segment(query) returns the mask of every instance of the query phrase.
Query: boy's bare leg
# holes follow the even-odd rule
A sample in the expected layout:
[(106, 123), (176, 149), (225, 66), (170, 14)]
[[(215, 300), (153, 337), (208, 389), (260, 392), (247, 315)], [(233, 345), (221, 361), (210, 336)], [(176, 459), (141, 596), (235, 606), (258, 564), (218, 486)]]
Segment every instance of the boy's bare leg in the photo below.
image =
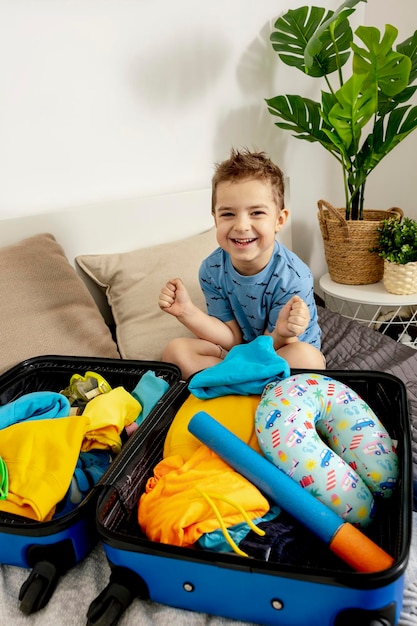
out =
[[(176, 364), (181, 370), (184, 381), (197, 372), (211, 366), (218, 364), (223, 360), (227, 353), (221, 346), (205, 340), (194, 338), (177, 338), (170, 341), (167, 345), (162, 356), (162, 361)], [(320, 370), (326, 368), (324, 355), (315, 347), (309, 344), (295, 339), (285, 344), (277, 350), (277, 354), (286, 360), (290, 367), (294, 369), (305, 369)]]
[(201, 370), (219, 363), (222, 361), (227, 353), (221, 346), (205, 340), (196, 338), (177, 338), (170, 341), (164, 350), (162, 357), (163, 361), (176, 364), (181, 370), (184, 381), (192, 375)]
[(327, 368), (324, 355), (320, 350), (308, 343), (300, 341), (294, 341), (284, 345), (277, 350), (277, 354), (286, 360), (291, 369), (306, 369), (319, 370)]

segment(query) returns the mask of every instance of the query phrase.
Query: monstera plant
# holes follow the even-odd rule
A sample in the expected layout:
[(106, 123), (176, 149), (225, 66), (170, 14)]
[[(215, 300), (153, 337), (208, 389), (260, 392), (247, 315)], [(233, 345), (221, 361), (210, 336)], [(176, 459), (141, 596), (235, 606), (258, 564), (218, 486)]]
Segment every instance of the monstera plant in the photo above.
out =
[(369, 175), (385, 156), (417, 128), (417, 107), (407, 103), (412, 99), (417, 87), (413, 84), (417, 76), (417, 31), (405, 41), (395, 44), (399, 31), (388, 23), (383, 33), (373, 26), (360, 26), (353, 32), (349, 20), (358, 4), (368, 0), (347, 0), (334, 11), (315, 6), (305, 6), (289, 10), (276, 21), (270, 38), (272, 45), (282, 62), (303, 72), (308, 80), (322, 79), (321, 102), (299, 95), (279, 95), (266, 100), (269, 112), (280, 120), (275, 123), (279, 128), (291, 131), (297, 138), (320, 144), (337, 159), (342, 169), (345, 200), (345, 219), (363, 220), (365, 185)]

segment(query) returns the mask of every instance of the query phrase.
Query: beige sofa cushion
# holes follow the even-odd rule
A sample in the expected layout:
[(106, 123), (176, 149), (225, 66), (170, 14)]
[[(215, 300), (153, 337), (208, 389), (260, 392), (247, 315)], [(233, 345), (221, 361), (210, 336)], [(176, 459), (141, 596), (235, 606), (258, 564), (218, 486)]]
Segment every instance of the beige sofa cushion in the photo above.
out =
[(111, 334), (86, 286), (68, 261), (62, 248), (51, 234), (43, 233), (23, 240), (18, 243), (0, 249), (0, 373), (24, 360), (39, 355), (72, 355), (120, 358)]
[(123, 358), (132, 359), (160, 360), (164, 346), (172, 338), (179, 336), (192, 336), (173, 316), (160, 310), (158, 304), (158, 294), (169, 278), (181, 277), (185, 284), (195, 304), (206, 311), (205, 301), (198, 282), (198, 272), (201, 261), (217, 247), (215, 229), (213, 228), (203, 233), (169, 243), (118, 254), (82, 255), (76, 257), (76, 261), (81, 269), (97, 284), (106, 290), (107, 297), (116, 325), (116, 334), (119, 351)]

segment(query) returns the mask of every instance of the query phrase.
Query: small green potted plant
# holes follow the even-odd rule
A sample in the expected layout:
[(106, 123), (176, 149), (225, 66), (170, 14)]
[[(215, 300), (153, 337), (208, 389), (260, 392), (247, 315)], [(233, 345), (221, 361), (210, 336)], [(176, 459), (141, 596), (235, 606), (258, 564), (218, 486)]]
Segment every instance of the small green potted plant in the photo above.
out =
[[(326, 201), (319, 201), (319, 219), (329, 271), (334, 281), (355, 284), (376, 282), (382, 278), (382, 260), (378, 271), (372, 272), (372, 266), (378, 266), (378, 259), (374, 254), (369, 263), (370, 278), (346, 278), (349, 266), (360, 274), (365, 268), (369, 252), (375, 242), (377, 224), (385, 217), (385, 212), (365, 208), (365, 187), (369, 175), (387, 154), (417, 128), (417, 106), (408, 105), (417, 88), (414, 84), (417, 77), (417, 30), (407, 39), (393, 47), (399, 31), (388, 23), (383, 34), (373, 26), (359, 26), (354, 33), (348, 20), (358, 4), (368, 0), (346, 0), (334, 11), (315, 6), (304, 6), (289, 10), (276, 20), (270, 37), (272, 46), (283, 63), (304, 73), (308, 80), (321, 79), (324, 83), (320, 102), (300, 95), (279, 95), (266, 100), (269, 112), (280, 120), (275, 122), (277, 127), (292, 132), (297, 139), (318, 143), (338, 161), (341, 167), (345, 206), (336, 210)], [(355, 256), (352, 263), (347, 255), (355, 246), (365, 252), (365, 257)]]
[(383, 220), (378, 227), (377, 244), (373, 251), (377, 253), (383, 260), (384, 264), (384, 268), (383, 279), (385, 288), (391, 293), (404, 295), (407, 294), (417, 293), (417, 221), (406, 217), (401, 221), (392, 218)]

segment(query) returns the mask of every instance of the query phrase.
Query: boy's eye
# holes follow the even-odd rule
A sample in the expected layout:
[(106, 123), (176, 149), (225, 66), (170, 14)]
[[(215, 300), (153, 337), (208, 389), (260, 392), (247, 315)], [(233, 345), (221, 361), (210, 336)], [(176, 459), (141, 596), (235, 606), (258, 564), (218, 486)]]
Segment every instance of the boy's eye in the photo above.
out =
[(219, 217), (232, 217), (234, 216), (233, 212), (229, 211), (224, 211), (219, 213)]

